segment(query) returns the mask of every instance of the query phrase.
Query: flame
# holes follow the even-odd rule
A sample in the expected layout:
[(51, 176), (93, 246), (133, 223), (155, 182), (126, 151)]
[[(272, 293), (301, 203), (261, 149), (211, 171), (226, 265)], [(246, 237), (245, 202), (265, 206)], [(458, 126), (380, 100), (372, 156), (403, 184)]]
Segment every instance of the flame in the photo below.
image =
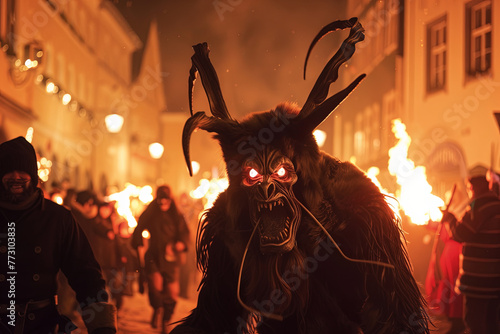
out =
[(396, 216), (400, 218), (400, 214), (399, 213), (400, 209), (400, 205), (395, 195), (391, 193), (381, 185), (377, 178), (380, 172), (380, 169), (376, 167), (371, 167), (367, 170), (366, 174), (372, 181), (380, 190), (382, 193), (386, 195), (385, 198), (386, 201), (390, 207), (394, 212)]
[(132, 184), (127, 184), (125, 189), (120, 192), (113, 193), (106, 197), (108, 201), (116, 201), (115, 206), (119, 215), (127, 220), (128, 226), (132, 229), (137, 226), (137, 222), (133, 213), (132, 209), (137, 208), (137, 199), (143, 204), (147, 204), (153, 200), (152, 190), (151, 186), (138, 187)]
[(399, 118), (392, 121), (393, 125), (392, 130), (398, 140), (397, 144), (389, 150), (389, 155), (388, 170), (391, 175), (396, 176), (396, 180), (400, 188), (399, 194), (396, 196), (400, 204), (402, 209), (414, 224), (421, 225), (427, 224), (431, 220), (436, 221), (441, 219), (442, 215), (440, 207), (444, 206), (444, 201), (440, 198), (432, 194), (432, 187), (427, 181), (425, 166), (415, 166), (414, 162), (408, 158), (408, 149), (411, 143), (411, 138), (406, 131), (406, 127)]
[(440, 198), (432, 194), (432, 187), (427, 181), (425, 166), (415, 166), (414, 162), (408, 158), (408, 150), (411, 143), (411, 138), (406, 131), (406, 126), (399, 118), (392, 121), (392, 131), (398, 140), (397, 144), (389, 150), (388, 172), (395, 177), (399, 188), (394, 195), (389, 193), (381, 186), (376, 177), (379, 173), (378, 169), (373, 170), (374, 166), (367, 171), (367, 175), (381, 190), (381, 192), (395, 197), (398, 200), (392, 204), (393, 210), (397, 211), (401, 209), (413, 224), (424, 225), (431, 221), (439, 221), (442, 217), (442, 213), (440, 207), (444, 206), (444, 201)]
[(212, 178), (211, 180), (205, 179), (201, 179), (198, 187), (194, 190), (190, 192), (190, 196), (195, 199), (205, 199), (204, 209), (208, 209), (213, 206), (213, 204), (217, 198), (219, 194), (229, 187), (229, 182), (227, 178)]

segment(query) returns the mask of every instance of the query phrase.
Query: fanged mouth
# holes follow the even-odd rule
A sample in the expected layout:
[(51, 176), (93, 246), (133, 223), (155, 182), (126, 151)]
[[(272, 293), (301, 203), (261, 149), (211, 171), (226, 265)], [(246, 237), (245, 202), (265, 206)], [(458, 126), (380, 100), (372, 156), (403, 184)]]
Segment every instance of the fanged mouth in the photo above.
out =
[(287, 203), (283, 199), (279, 198), (278, 200), (257, 203), (257, 212), (258, 210), (257, 220), (259, 225), (260, 239), (261, 247), (272, 248), (276, 251), (285, 251), (281, 248), (288, 248), (287, 245), (291, 240), (293, 236), (292, 229), (292, 220)]
[(282, 199), (280, 198), (277, 199), (277, 200), (270, 202), (261, 202), (257, 203), (257, 208), (258, 212), (261, 212), (261, 209), (268, 209), (266, 210), (272, 211), (273, 209), (273, 207), (279, 206), (284, 207), (284, 203)]
[(261, 224), (259, 229), (261, 234), (261, 240), (266, 244), (273, 244), (277, 246), (278, 246), (286, 242), (287, 242), (290, 237), (290, 228), (291, 224), (289, 219), (287, 218), (285, 222), (285, 226), (284, 228), (278, 235), (270, 236), (264, 234), (264, 229)]

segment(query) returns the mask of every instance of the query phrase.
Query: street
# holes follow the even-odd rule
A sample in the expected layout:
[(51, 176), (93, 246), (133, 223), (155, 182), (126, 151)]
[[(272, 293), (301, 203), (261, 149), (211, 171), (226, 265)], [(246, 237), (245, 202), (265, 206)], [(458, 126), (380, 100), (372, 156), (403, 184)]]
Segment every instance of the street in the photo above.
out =
[[(137, 292), (137, 284), (134, 287), (135, 295), (128, 297), (124, 297), (124, 302), (122, 307), (118, 313), (118, 334), (134, 334), (157, 333), (161, 332), (160, 328), (154, 329), (150, 326), (150, 322), (152, 313), (152, 309), (148, 302), (147, 291), (144, 295)], [(196, 305), (196, 292), (194, 286), (189, 293), (190, 299), (179, 298), (172, 320), (172, 322), (178, 321), (187, 316)], [(431, 332), (434, 334), (442, 334), (446, 333), (449, 327), (449, 323), (443, 318), (434, 316), (431, 320), (434, 326), (430, 325)], [(83, 329), (76, 329), (72, 334), (87, 334), (87, 331)], [(173, 324), (170, 329), (175, 326)]]
[[(124, 304), (119, 313), (118, 324), (118, 334), (133, 334), (156, 333), (161, 333), (160, 329), (152, 329), (149, 322), (152, 314), (152, 310), (148, 303), (147, 294), (142, 294), (136, 293), (131, 297), (126, 297)], [(173, 316), (172, 322), (177, 321), (188, 315), (192, 309), (196, 306), (196, 299), (194, 297), (189, 299), (180, 298)], [(432, 321), (435, 327), (430, 327), (433, 334), (445, 334), (449, 326), (449, 325), (445, 318), (433, 318)]]
[[(143, 294), (136, 292), (132, 297), (125, 297), (123, 306), (118, 313), (118, 334), (133, 334), (156, 333), (160, 333), (162, 328), (155, 329), (151, 328), (150, 323), (152, 313), (152, 309), (148, 302), (147, 293)], [(180, 320), (189, 314), (196, 304), (196, 300), (194, 297), (191, 299), (179, 298), (173, 317), (172, 322)]]

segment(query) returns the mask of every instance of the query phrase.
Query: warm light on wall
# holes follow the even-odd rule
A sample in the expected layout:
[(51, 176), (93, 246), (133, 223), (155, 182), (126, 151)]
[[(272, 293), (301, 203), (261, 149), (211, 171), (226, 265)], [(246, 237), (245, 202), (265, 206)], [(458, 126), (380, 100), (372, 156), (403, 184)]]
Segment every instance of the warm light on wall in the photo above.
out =
[(33, 127), (29, 127), (27, 130), (26, 135), (25, 137), (28, 142), (31, 143), (32, 143), (33, 135), (34, 131)]
[(319, 147), (322, 147), (324, 144), (326, 140), (326, 133), (323, 131), (318, 129), (314, 131), (313, 134), (317, 143)]
[(200, 163), (199, 163), (196, 161), (192, 161), (191, 163), (192, 169), (192, 173), (194, 177), (195, 174), (196, 176), (200, 169)]
[(105, 124), (108, 131), (108, 132), (112, 133), (116, 133), (120, 132), (124, 122), (124, 120), (123, 116), (116, 114), (110, 114), (105, 117)]
[(164, 149), (163, 145), (157, 142), (156, 142), (149, 145), (149, 150), (150, 156), (154, 159), (159, 159), (162, 157), (164, 150)]

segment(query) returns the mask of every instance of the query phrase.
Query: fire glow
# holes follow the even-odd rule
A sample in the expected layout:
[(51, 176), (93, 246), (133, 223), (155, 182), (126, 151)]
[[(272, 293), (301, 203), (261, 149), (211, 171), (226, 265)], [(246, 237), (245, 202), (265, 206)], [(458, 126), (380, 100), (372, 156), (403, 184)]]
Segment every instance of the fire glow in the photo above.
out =
[[(427, 182), (426, 169), (424, 166), (415, 166), (414, 162), (408, 158), (408, 150), (411, 143), (411, 138), (406, 131), (406, 127), (399, 118), (392, 121), (392, 131), (398, 140), (397, 144), (388, 151), (389, 155), (388, 170), (391, 175), (396, 177), (396, 180), (399, 187), (395, 195), (389, 194), (397, 199), (400, 208), (413, 224), (424, 225), (431, 221), (438, 221), (443, 217), (440, 208), (444, 206), (444, 201), (440, 198), (432, 194), (432, 186)], [(382, 187), (376, 178), (377, 173), (369, 169), (367, 174), (381, 190), (384, 193), (388, 193)], [(398, 204), (390, 203), (393, 208), (397, 208)]]
[(125, 189), (120, 192), (113, 193), (106, 197), (108, 201), (116, 201), (115, 206), (119, 215), (127, 220), (128, 225), (131, 232), (137, 226), (137, 222), (133, 211), (138, 211), (136, 207), (137, 205), (137, 199), (142, 204), (140, 210), (144, 209), (142, 206), (150, 203), (153, 199), (152, 190), (151, 186), (138, 187), (131, 184), (127, 184)]
[(210, 209), (220, 193), (227, 189), (229, 185), (229, 180), (224, 177), (222, 178), (213, 178), (212, 180), (204, 179), (200, 180), (199, 186), (194, 190), (190, 192), (190, 196), (195, 199), (200, 199), (205, 198), (204, 209)]

